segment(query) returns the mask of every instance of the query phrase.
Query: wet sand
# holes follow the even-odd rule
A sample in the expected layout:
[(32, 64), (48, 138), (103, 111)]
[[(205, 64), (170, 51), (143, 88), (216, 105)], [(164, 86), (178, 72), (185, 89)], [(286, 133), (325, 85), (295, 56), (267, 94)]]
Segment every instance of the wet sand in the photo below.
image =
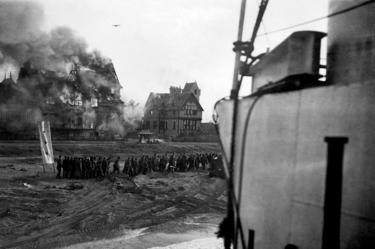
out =
[[(225, 185), (224, 180), (216, 178), (209, 178), (207, 172), (196, 172), (178, 173), (167, 175), (156, 173), (137, 176), (132, 182), (120, 175), (114, 182), (107, 179), (100, 181), (94, 179), (82, 180), (55, 179), (51, 170), (44, 174), (40, 173), (42, 169), (38, 159), (34, 157), (24, 157), (20, 158), (2, 157), (0, 161), (0, 248), (145, 248), (175, 246), (182, 248), (183, 243), (205, 240), (213, 248), (219, 244), (214, 235), (218, 224), (225, 214)], [(74, 190), (70, 186), (82, 186)]]

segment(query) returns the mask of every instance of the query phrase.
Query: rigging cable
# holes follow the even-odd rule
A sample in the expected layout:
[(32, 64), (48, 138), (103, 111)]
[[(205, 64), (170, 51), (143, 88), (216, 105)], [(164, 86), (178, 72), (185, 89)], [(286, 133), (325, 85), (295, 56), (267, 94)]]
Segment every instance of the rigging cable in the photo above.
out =
[[(231, 224), (232, 228), (234, 232), (234, 238), (232, 234), (228, 234), (226, 238), (224, 238), (224, 242), (226, 249), (233, 243), (233, 247), (236, 249), (238, 234), (238, 207), (235, 201), (235, 196), (233, 183), (234, 169), (234, 164), (235, 142), (236, 130), (235, 128), (237, 119), (237, 115), (238, 95), (241, 82), (238, 77), (239, 75), (241, 63), (241, 57), (242, 55), (240, 50), (236, 50), (234, 70), (232, 82), (232, 89), (230, 95), (230, 99), (234, 100), (234, 104), (232, 118), (232, 126), (230, 146), (230, 155), (228, 167), (229, 167), (228, 197), (227, 217)], [(246, 6), (247, 0), (242, 0), (241, 2), (239, 23), (238, 26), (237, 41), (240, 42), (242, 41), (244, 23), (245, 19)], [(241, 235), (242, 246), (244, 247), (244, 239)]]
[(336, 12), (334, 12), (325, 16), (320, 17), (309, 20), (282, 28), (267, 32), (257, 35), (257, 37), (259, 37), (263, 36), (277, 33), (291, 29), (302, 26), (312, 23), (320, 21), (339, 15), (343, 14), (370, 4), (375, 3), (375, 0), (369, 0), (353, 6), (352, 6)]
[[(237, 116), (238, 106), (239, 98), (238, 100), (239, 93), (244, 76), (236, 66), (238, 66), (237, 63), (240, 64), (240, 59), (242, 52), (240, 47), (240, 50), (236, 50), (236, 58), (239, 57), (236, 61), (235, 68), (235, 73), (237, 73), (233, 79), (233, 84), (230, 98), (234, 101), (233, 105), (232, 124), (232, 131), (230, 153), (230, 173), (231, 179), (229, 187), (233, 189), (231, 192), (235, 193), (233, 184), (234, 176), (234, 165), (236, 137)], [(261, 0), (258, 13), (253, 29), (250, 41), (246, 43), (242, 43), (241, 39), (238, 39), (237, 44), (246, 46), (241, 48), (245, 50), (245, 56), (246, 54), (245, 64), (246, 66), (251, 58), (250, 65), (256, 61), (258, 57), (253, 57), (252, 53), (254, 49), (254, 45), (260, 25), (267, 7), (269, 0)], [(234, 220), (234, 235), (233, 248), (237, 249), (238, 237), (238, 231), (240, 231), (241, 242), (244, 249), (244, 244), (243, 231), (240, 230), (238, 224), (241, 224), (240, 211), (240, 207), (237, 203), (235, 212), (237, 214)], [(238, 79), (238, 75), (240, 75), (240, 79)]]
[(240, 171), (239, 176), (238, 198), (238, 204), (240, 207), (241, 203), (241, 198), (243, 182), (243, 175), (244, 163), (243, 165), (245, 152), (247, 134), (248, 132), (248, 128), (251, 116), (256, 105), (258, 101), (263, 95), (259, 95), (255, 96), (254, 100), (251, 104), (246, 116), (244, 127), (244, 130), (242, 138), (241, 151), (240, 155), (239, 168)]

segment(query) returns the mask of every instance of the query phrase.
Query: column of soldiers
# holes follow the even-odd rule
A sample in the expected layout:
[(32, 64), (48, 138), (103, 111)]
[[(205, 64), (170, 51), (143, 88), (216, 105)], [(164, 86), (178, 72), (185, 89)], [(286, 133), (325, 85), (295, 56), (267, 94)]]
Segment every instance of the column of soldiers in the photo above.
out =
[(72, 157), (66, 156), (62, 159), (60, 155), (57, 161), (57, 172), (58, 170), (57, 178), (83, 179), (94, 178), (101, 176), (104, 177), (109, 173), (109, 168), (110, 158), (102, 157)]
[(205, 170), (209, 169), (212, 164), (212, 159), (213, 159), (219, 156), (215, 153), (197, 154), (175, 154), (174, 153), (167, 155), (169, 154), (159, 155), (155, 154), (152, 156), (144, 155), (139, 158), (129, 157), (125, 160), (124, 165), (122, 172), (130, 177), (133, 177), (139, 174), (146, 174), (150, 172), (161, 172), (165, 173), (174, 172), (183, 172), (190, 171)]
[[(152, 172), (161, 172), (165, 173), (174, 172), (182, 172), (191, 171), (206, 170), (210, 168), (212, 164), (212, 160), (220, 156), (214, 153), (196, 154), (166, 154), (161, 155), (155, 154), (151, 156), (147, 155), (143, 155), (140, 157), (128, 157), (124, 162), (122, 170), (122, 173), (130, 177), (133, 177), (140, 174), (146, 174)], [(57, 167), (58, 173), (56, 177), (61, 178), (85, 179), (92, 178), (103, 177), (109, 174), (110, 157), (71, 157), (65, 156), (62, 160), (61, 155), (57, 160)], [(113, 164), (113, 173), (120, 173), (120, 157), (117, 157)]]

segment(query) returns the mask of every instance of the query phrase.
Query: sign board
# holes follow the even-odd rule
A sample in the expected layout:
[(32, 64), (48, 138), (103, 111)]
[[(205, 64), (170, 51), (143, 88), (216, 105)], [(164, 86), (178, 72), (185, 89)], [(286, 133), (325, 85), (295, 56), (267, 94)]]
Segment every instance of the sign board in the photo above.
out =
[(41, 148), (41, 152), (43, 163), (44, 164), (54, 164), (54, 160), (52, 144), (50, 127), (50, 123), (47, 121), (41, 121), (38, 125), (40, 141)]

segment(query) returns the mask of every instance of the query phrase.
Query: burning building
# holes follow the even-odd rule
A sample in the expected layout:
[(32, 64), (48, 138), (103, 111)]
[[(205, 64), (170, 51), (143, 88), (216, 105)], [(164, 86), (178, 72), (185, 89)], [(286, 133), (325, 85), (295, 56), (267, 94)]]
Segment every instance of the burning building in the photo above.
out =
[(36, 134), (35, 124), (42, 119), (50, 121), (53, 137), (59, 139), (94, 139), (117, 138), (123, 136), (123, 112), (124, 104), (120, 97), (121, 86), (117, 77), (112, 63), (108, 63), (101, 67), (94, 65), (84, 67), (74, 63), (70, 74), (62, 75), (55, 71), (39, 70), (33, 67), (31, 63), (27, 62), (20, 69), (17, 82), (10, 76), (5, 78), (0, 84), (1, 97), (0, 112), (0, 137), (5, 138), (33, 138)]
[[(50, 120), (53, 138), (74, 139), (92, 139), (121, 137), (124, 133), (124, 104), (121, 100), (120, 95), (121, 87), (111, 60), (103, 56), (96, 50), (90, 51), (85, 40), (80, 37), (72, 30), (66, 27), (57, 27), (48, 31), (42, 30), (43, 16), (43, 9), (36, 2), (22, 1), (6, 1), (0, 3), (0, 73), (7, 73), (0, 85), (0, 138), (32, 138), (36, 136), (36, 125), (39, 120)], [(13, 76), (8, 74), (13, 71)]]

